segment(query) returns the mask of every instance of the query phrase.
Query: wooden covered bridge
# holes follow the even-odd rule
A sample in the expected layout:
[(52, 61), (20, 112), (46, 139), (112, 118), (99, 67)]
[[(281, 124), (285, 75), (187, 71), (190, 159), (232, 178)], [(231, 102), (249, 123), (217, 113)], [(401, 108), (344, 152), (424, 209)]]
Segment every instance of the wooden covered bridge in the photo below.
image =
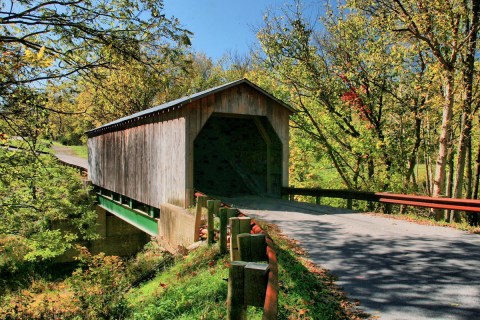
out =
[(243, 79), (185, 97), (117, 120), (87, 132), (89, 159), (89, 178), (100, 191), (99, 204), (111, 213), (151, 235), (158, 235), (158, 220), (162, 204), (169, 204), (184, 208), (193, 205), (195, 191), (200, 191), (211, 195), (228, 196), (251, 194), (280, 197), (282, 187), (288, 187), (289, 117), (294, 110), (246, 79)]

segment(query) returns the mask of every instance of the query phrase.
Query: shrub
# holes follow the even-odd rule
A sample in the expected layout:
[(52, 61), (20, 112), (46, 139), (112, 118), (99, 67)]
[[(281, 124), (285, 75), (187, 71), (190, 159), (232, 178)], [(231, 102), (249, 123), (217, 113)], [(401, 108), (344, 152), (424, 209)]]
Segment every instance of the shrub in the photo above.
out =
[(130, 313), (125, 297), (125, 293), (128, 287), (127, 277), (125, 275), (125, 267), (123, 262), (118, 256), (107, 256), (103, 253), (93, 256), (83, 247), (78, 247), (80, 254), (78, 259), (81, 265), (72, 275), (69, 281), (77, 302), (81, 319), (125, 319)]
[(140, 252), (126, 264), (126, 274), (129, 281), (133, 286), (135, 286), (154, 277), (158, 271), (162, 270), (173, 262), (173, 256), (160, 247), (156, 241), (152, 241), (146, 244), (142, 252)]
[(10, 235), (0, 235), (0, 296), (7, 291), (7, 288), (16, 286), (15, 285), (25, 281), (32, 272), (32, 264), (24, 259), (25, 255), (30, 251), (27, 244), (26, 239), (20, 236)]

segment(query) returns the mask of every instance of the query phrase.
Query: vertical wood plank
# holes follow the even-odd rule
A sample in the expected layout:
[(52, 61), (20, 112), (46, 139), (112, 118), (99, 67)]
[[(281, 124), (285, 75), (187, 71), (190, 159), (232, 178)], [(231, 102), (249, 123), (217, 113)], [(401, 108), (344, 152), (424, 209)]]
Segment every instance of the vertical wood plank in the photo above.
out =
[(244, 269), (247, 263), (242, 261), (232, 261), (229, 271), (229, 277), (227, 299), (227, 320), (246, 320), (246, 306), (244, 303)]
[(251, 237), (251, 261), (255, 262), (262, 261), (266, 261), (268, 260), (266, 248), (267, 248), (266, 239), (266, 238), (265, 234), (252, 234)]
[(197, 240), (199, 235), (201, 221), (202, 215), (202, 210), (206, 201), (207, 196), (198, 196), (197, 199), (195, 216), (194, 231), (194, 239)]
[(238, 252), (238, 248), (237, 235), (239, 234), (240, 226), (240, 222), (238, 217), (234, 217), (229, 219), (230, 227), (230, 257), (231, 261), (238, 261), (239, 259)]
[(207, 237), (207, 241), (208, 245), (212, 245), (214, 242), (214, 214), (215, 200), (208, 200), (207, 203), (208, 214), (207, 219), (207, 231), (208, 229)]
[(228, 209), (226, 208), (220, 208), (219, 212), (220, 220), (219, 246), (220, 252), (222, 254), (228, 253), (227, 252), (227, 223), (228, 225), (227, 213)]
[(244, 305), (251, 305), (257, 307), (262, 307), (264, 306), (268, 276), (269, 269), (268, 264), (264, 263), (249, 262), (244, 268)]
[(252, 260), (251, 249), (251, 235), (248, 233), (242, 233), (237, 235), (237, 239), (238, 255), (239, 260), (249, 262), (254, 261)]

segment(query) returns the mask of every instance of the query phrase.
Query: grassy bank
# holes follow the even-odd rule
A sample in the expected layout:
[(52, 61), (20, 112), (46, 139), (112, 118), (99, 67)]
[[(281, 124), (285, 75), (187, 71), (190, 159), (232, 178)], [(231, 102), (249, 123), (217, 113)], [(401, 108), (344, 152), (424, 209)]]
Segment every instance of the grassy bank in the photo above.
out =
[[(99, 319), (226, 319), (227, 311), (226, 306), (229, 260), (227, 255), (220, 255), (217, 247), (202, 246), (185, 256), (173, 257), (160, 251), (157, 246), (150, 244), (148, 248), (134, 258), (124, 262), (115, 257), (101, 256), (92, 256), (85, 252), (81, 255), (79, 268), (72, 275), (60, 281), (53, 281), (46, 279), (33, 279), (30, 287), (23, 288), (0, 298), (0, 315), (6, 319), (42, 319), (51, 318), (74, 319)], [(265, 224), (261, 226), (269, 232), (275, 242), (279, 271), (279, 319), (363, 319), (367, 316), (357, 310), (355, 305), (346, 300), (342, 292), (335, 286), (333, 277), (324, 270), (319, 269), (308, 261), (300, 247), (279, 232), (274, 226)], [(262, 319), (263, 308), (248, 307), (248, 319)]]

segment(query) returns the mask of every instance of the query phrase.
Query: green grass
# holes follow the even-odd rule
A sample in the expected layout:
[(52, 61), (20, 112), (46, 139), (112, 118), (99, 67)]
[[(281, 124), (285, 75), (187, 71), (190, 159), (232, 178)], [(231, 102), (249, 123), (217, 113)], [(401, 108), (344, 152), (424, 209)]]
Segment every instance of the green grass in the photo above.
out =
[(82, 158), (87, 159), (88, 159), (88, 149), (87, 145), (71, 146), (73, 145), (64, 145), (59, 142), (55, 141), (53, 143), (54, 146), (60, 146), (72, 150), (75, 155)]
[(72, 149), (77, 156), (86, 159), (88, 159), (88, 149), (86, 145), (82, 145), (80, 146), (67, 146), (71, 149)]
[[(137, 288), (132, 289), (128, 294), (127, 298), (133, 309), (133, 319), (226, 319), (226, 305), (228, 270), (228, 256), (220, 255), (216, 246), (212, 247), (204, 246), (192, 252), (186, 258), (181, 258), (170, 268), (164, 271), (150, 281)], [(256, 308), (248, 308), (248, 319), (261, 319), (263, 310)]]

